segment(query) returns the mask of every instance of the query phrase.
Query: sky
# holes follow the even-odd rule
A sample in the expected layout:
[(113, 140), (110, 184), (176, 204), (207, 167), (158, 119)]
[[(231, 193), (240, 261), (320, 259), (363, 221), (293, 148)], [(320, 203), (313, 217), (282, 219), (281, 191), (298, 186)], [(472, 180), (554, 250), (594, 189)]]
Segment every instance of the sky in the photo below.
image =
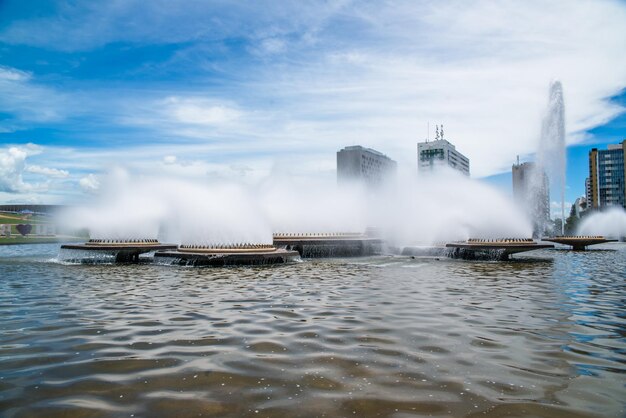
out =
[(472, 177), (482, 179), (510, 194), (510, 169), (518, 154), (522, 161), (533, 160), (538, 144), (551, 81), (561, 80), (564, 92), (568, 155), (566, 200), (570, 202), (584, 193), (588, 150), (626, 139), (626, 1), (392, 1), (220, 1), (134, 0), (86, 1), (0, 0), (0, 203), (76, 203), (96, 193), (106, 172), (119, 165), (139, 174), (213, 180), (232, 179), (252, 183), (274, 173), (330, 179), (335, 177), (336, 150), (355, 144), (373, 148), (398, 161), (400, 173), (416, 175), (416, 143), (434, 135), (435, 125), (444, 125), (446, 138), (470, 158)]

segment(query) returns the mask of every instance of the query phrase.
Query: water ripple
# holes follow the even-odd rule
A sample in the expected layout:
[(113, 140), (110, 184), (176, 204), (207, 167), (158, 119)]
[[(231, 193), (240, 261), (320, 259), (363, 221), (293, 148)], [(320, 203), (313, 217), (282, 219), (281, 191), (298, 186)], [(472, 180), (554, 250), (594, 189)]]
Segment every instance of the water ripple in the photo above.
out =
[(625, 286), (626, 246), (614, 243), (615, 251), (591, 251), (584, 253), (545, 251), (504, 263), (386, 257), (308, 261), (279, 267), (211, 269), (162, 266), (145, 263), (137, 265), (67, 265), (55, 262), (47, 246), (34, 256), (23, 250), (0, 258), (0, 414), (9, 417), (36, 416), (56, 417), (71, 416), (228, 416), (232, 417), (343, 416), (539, 416), (546, 417), (625, 416), (626, 341)]

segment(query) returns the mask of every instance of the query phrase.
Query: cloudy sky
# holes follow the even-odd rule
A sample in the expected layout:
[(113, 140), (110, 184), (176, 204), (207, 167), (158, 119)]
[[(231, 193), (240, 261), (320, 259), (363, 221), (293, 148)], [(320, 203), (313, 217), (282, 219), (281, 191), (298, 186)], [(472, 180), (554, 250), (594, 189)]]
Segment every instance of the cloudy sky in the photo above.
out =
[(46, 1), (0, 0), (0, 202), (63, 203), (77, 201), (97, 190), (105, 171), (118, 164), (138, 173), (213, 179), (234, 178), (252, 182), (274, 172), (330, 178), (335, 177), (335, 152), (344, 146), (358, 144), (377, 149), (398, 161), (402, 172), (416, 172), (416, 143), (428, 136), (427, 126), (444, 125), (446, 138), (471, 159), (472, 176), (508, 188), (510, 167), (518, 154), (523, 161), (534, 158), (551, 80), (561, 80), (565, 94), (568, 153), (568, 201), (584, 193), (588, 149), (622, 141), (626, 136), (626, 119), (622, 114), (626, 100), (626, 3), (618, 1), (348, 1), (178, 1), (174, 0)]

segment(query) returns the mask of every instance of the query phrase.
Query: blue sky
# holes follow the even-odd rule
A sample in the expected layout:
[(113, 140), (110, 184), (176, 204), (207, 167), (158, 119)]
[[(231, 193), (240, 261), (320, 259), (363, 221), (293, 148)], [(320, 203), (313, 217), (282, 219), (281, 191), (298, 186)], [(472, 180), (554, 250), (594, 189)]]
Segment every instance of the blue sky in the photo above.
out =
[(622, 141), (626, 136), (624, 109), (626, 102), (626, 3), (615, 1), (494, 2), (434, 1), (164, 1), (0, 1), (0, 202), (64, 203), (78, 201), (94, 192), (108, 169), (119, 164), (139, 174), (211, 179), (232, 178), (252, 183), (276, 171), (305, 176), (334, 177), (336, 151), (346, 145), (359, 144), (377, 149), (398, 160), (402, 172), (416, 172), (416, 142), (425, 138), (427, 125), (444, 124), (447, 138), (471, 158), (472, 174), (510, 193), (510, 167), (518, 154), (525, 161), (534, 157), (551, 80), (562, 80), (565, 95), (568, 151), (567, 200), (572, 201), (583, 192), (588, 149)]

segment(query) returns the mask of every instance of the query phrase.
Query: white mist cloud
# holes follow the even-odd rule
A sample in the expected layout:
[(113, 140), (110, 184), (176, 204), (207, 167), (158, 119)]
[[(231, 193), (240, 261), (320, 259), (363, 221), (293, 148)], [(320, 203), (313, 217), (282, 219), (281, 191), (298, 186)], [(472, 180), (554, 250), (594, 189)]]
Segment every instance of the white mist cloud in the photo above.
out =
[(594, 213), (584, 218), (579, 225), (577, 230), (577, 234), (582, 235), (602, 235), (606, 237), (618, 239), (626, 237), (626, 211), (620, 207), (612, 207), (600, 212)]
[(400, 246), (470, 238), (529, 237), (532, 229), (524, 215), (515, 209), (511, 201), (490, 187), (455, 173), (444, 172), (436, 177), (417, 182), (404, 179), (386, 189), (371, 193), (361, 188), (339, 188), (334, 180), (292, 178), (276, 172), (249, 186), (225, 181), (209, 183), (160, 177), (137, 176), (118, 170), (104, 180), (96, 202), (92, 206), (73, 209), (64, 216), (65, 222), (76, 228), (87, 228), (93, 238), (158, 238), (163, 241), (194, 244), (272, 243), (272, 232), (295, 233), (362, 232), (368, 227), (378, 227), (385, 238)]
[(164, 177), (137, 177), (121, 170), (116, 170), (102, 181), (102, 186), (98, 197), (92, 205), (72, 208), (63, 213), (60, 221), (74, 228), (87, 228), (92, 238), (119, 239), (144, 238), (158, 238), (166, 242), (201, 244), (272, 243), (271, 229), (262, 211), (258, 210), (258, 205), (241, 185), (226, 183), (209, 185), (198, 182), (177, 180)]

